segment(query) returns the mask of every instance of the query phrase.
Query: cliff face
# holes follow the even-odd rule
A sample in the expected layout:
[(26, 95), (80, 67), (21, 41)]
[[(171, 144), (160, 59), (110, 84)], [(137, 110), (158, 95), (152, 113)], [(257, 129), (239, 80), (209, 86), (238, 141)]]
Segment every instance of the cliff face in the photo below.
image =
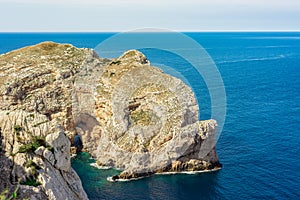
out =
[(0, 158), (1, 177), (0, 192), (9, 189), (8, 195), (14, 191), (18, 198), (41, 199), (87, 199), (79, 178), (75, 172), (70, 166), (70, 139), (65, 135), (70, 135), (74, 129), (74, 122), (72, 114), (72, 90), (75, 76), (89, 56), (93, 55), (91, 50), (83, 49), (78, 49), (70, 45), (61, 45), (49, 42), (45, 42), (38, 45), (17, 50), (0, 56), (0, 135), (1, 139)]
[(159, 69), (152, 66), (145, 56), (137, 51), (131, 50), (116, 59), (102, 63), (101, 67), (92, 69), (92, 82), (89, 76), (77, 78), (75, 82), (75, 98), (74, 110), (76, 110), (75, 119), (75, 125), (82, 136), (87, 149), (97, 160), (97, 164), (104, 167), (115, 167), (125, 170), (119, 175), (112, 179), (130, 179), (149, 175), (154, 173), (169, 172), (194, 171), (217, 169), (221, 167), (215, 151), (215, 129), (217, 125), (215, 120), (198, 121), (198, 113), (199, 109), (192, 90), (180, 80), (165, 74)]
[(97, 160), (98, 165), (121, 168), (123, 172), (112, 179), (128, 179), (146, 176), (155, 173), (208, 170), (220, 168), (215, 148), (215, 129), (217, 125), (214, 120), (198, 121), (198, 113), (199, 109), (192, 90), (180, 80), (165, 74), (157, 68), (151, 66), (146, 57), (138, 51), (132, 50), (113, 60), (99, 58), (92, 50), (76, 48), (70, 45), (47, 42), (30, 47), (26, 47), (0, 56), (0, 135), (1, 139), (0, 158), (1, 178), (0, 191), (9, 188), (11, 194), (15, 189), (21, 198), (54, 199), (87, 199), (79, 178), (70, 166), (70, 139), (75, 131), (82, 136), (85, 149)]

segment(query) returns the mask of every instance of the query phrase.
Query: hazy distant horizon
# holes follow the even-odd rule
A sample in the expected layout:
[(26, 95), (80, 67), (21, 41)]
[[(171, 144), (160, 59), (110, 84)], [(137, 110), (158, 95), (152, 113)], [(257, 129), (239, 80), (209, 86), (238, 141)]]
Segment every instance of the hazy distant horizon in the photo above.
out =
[(158, 0), (129, 0), (125, 1), (121, 0), (112, 0), (108, 1), (100, 0), (63, 0), (0, 0), (0, 32), (124, 32), (133, 30), (138, 28), (151, 27), (163, 28), (175, 31), (184, 32), (233, 32), (270, 31), (274, 32), (279, 31), (300, 31), (300, 0), (287, 0), (283, 1), (279, 0), (212, 0), (208, 2), (205, 0), (187, 0), (183, 1), (169, 0), (162, 1)]
[[(0, 31), (0, 33), (115, 33), (128, 32), (132, 32), (132, 30), (98, 30), (100, 31), (94, 30), (84, 30), (64, 31), (57, 30), (45, 31), (35, 30), (37, 31), (32, 30), (34, 31)], [(244, 33), (251, 32), (300, 32), (300, 30), (170, 30), (168, 31), (148, 31), (151, 32), (179, 32), (184, 33), (201, 32), (205, 33), (206, 32), (211, 32), (215, 33), (220, 32), (220, 33), (225, 32), (229, 32), (227, 33), (234, 32), (242, 32), (240, 33), (246, 32)], [(149, 33), (146, 31), (133, 31), (139, 33), (139, 32), (143, 33), (141, 32)]]

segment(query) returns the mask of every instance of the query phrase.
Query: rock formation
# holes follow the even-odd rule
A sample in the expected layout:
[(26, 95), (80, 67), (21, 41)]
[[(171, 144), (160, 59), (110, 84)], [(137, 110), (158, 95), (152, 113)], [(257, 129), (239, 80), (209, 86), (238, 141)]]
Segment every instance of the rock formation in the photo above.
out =
[(70, 140), (75, 132), (81, 134), (85, 149), (96, 159), (99, 166), (120, 168), (124, 171), (120, 174), (113, 177), (113, 179), (129, 179), (147, 176), (155, 173), (210, 170), (221, 168), (215, 149), (215, 130), (217, 125), (215, 120), (199, 121), (199, 109), (192, 90), (180, 80), (165, 74), (159, 69), (152, 66), (143, 54), (134, 50), (127, 51), (117, 59), (100, 59), (91, 49), (79, 49), (67, 44), (58, 44), (50, 42), (45, 42), (34, 46), (28, 47), (0, 55), (0, 137), (1, 141), (0, 156), (1, 181), (0, 192), (7, 188), (11, 194), (14, 190), (21, 198), (40, 199), (88, 199), (75, 172), (70, 166)]
[(217, 169), (221, 168), (215, 149), (215, 129), (217, 125), (216, 120), (198, 121), (198, 115), (199, 109), (192, 90), (180, 80), (165, 74), (159, 69), (152, 66), (143, 54), (131, 49), (118, 58), (104, 63), (99, 67), (92, 68), (92, 79), (88, 76), (78, 77), (75, 82), (75, 86), (73, 110), (74, 110), (75, 125), (82, 136), (87, 150), (93, 157), (97, 158), (97, 164), (104, 167), (114, 167), (124, 170), (119, 176), (115, 176), (114, 179), (128, 179), (146, 176), (156, 173), (168, 172), (197, 171)]
[(86, 49), (78, 49), (70, 45), (61, 45), (50, 42), (46, 42), (38, 45), (21, 49), (4, 54), (0, 56), (0, 136), (1, 140), (0, 147), (0, 193), (8, 189), (6, 196), (14, 194), (17, 198), (40, 199), (87, 199), (87, 196), (82, 187), (81, 182), (77, 174), (70, 166), (70, 139), (65, 135), (71, 135), (74, 130), (74, 122), (72, 112), (72, 89), (74, 84), (75, 76), (89, 56), (93, 55), (93, 51)]

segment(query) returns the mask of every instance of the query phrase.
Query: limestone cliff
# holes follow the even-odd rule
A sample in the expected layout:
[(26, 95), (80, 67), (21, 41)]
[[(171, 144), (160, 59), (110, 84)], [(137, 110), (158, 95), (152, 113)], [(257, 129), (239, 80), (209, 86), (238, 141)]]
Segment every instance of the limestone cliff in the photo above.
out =
[(76, 128), (83, 138), (86, 147), (93, 157), (97, 158), (97, 164), (104, 167), (115, 167), (124, 170), (119, 176), (112, 177), (114, 179), (128, 179), (146, 176), (154, 173), (169, 172), (194, 171), (217, 169), (221, 168), (215, 149), (215, 131), (217, 124), (215, 120), (198, 121), (198, 115), (199, 109), (192, 90), (180, 80), (165, 74), (159, 69), (152, 66), (145, 56), (136, 50), (126, 51), (120, 58), (104, 62), (101, 67), (91, 68), (92, 76), (78, 77), (75, 82), (74, 98), (76, 102), (73, 107)]
[(0, 192), (7, 188), (12, 192), (16, 190), (19, 196), (23, 198), (40, 199), (87, 199), (79, 178), (70, 165), (70, 139), (75, 131), (82, 136), (85, 149), (97, 160), (98, 165), (120, 168), (124, 171), (112, 179), (128, 179), (146, 176), (155, 173), (170, 172), (193, 171), (216, 169), (221, 168), (215, 149), (215, 130), (217, 125), (215, 120), (198, 121), (198, 115), (199, 109), (192, 90), (180, 80), (165, 74), (159, 69), (152, 66), (145, 56), (136, 50), (127, 51), (117, 59), (100, 59), (91, 49), (79, 49), (67, 44), (58, 44), (50, 42), (46, 42), (0, 55), (0, 137), (1, 141), (0, 156), (1, 179)]
[(0, 193), (7, 189), (7, 196), (13, 194), (20, 199), (26, 198), (31, 199), (87, 199), (87, 196), (82, 187), (81, 182), (75, 171), (70, 166), (70, 141), (66, 134), (70, 135), (74, 128), (74, 122), (72, 114), (72, 89), (74, 84), (75, 76), (88, 59), (93, 56), (93, 51), (86, 49), (78, 49), (70, 45), (61, 45), (50, 42), (46, 42), (35, 46), (26, 47), (0, 56), (0, 136), (1, 140), (0, 147), (0, 167), (1, 171), (0, 182)]

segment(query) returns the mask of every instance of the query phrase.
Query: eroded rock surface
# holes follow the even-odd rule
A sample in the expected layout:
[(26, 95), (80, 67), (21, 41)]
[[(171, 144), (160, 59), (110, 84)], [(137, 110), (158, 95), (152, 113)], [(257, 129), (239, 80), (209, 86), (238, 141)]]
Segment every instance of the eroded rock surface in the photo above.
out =
[(14, 192), (19, 199), (27, 198), (32, 199), (87, 199), (87, 196), (81, 185), (81, 181), (75, 172), (70, 166), (70, 141), (67, 135), (71, 135), (75, 129), (72, 111), (72, 95), (75, 76), (80, 70), (89, 57), (93, 57), (93, 51), (86, 49), (79, 49), (67, 44), (58, 44), (50, 42), (45, 42), (34, 46), (27, 47), (4, 54), (0, 56), (0, 134), (1, 140), (0, 147), (0, 167), (1, 171), (0, 192), (8, 189), (7, 197), (10, 197)]
[(192, 90), (180, 80), (165, 74), (159, 69), (152, 66), (145, 56), (137, 51), (131, 50), (114, 60), (105, 64), (93, 75), (97, 74), (95, 81), (91, 82), (88, 78), (77, 79), (75, 87), (76, 107), (78, 119), (76, 125), (83, 136), (87, 149), (97, 160), (98, 165), (108, 167), (116, 167), (124, 170), (119, 176), (113, 177), (127, 179), (140, 177), (160, 172), (193, 171), (216, 169), (221, 168), (215, 149), (215, 129), (217, 125), (215, 120), (199, 121), (199, 109)]

